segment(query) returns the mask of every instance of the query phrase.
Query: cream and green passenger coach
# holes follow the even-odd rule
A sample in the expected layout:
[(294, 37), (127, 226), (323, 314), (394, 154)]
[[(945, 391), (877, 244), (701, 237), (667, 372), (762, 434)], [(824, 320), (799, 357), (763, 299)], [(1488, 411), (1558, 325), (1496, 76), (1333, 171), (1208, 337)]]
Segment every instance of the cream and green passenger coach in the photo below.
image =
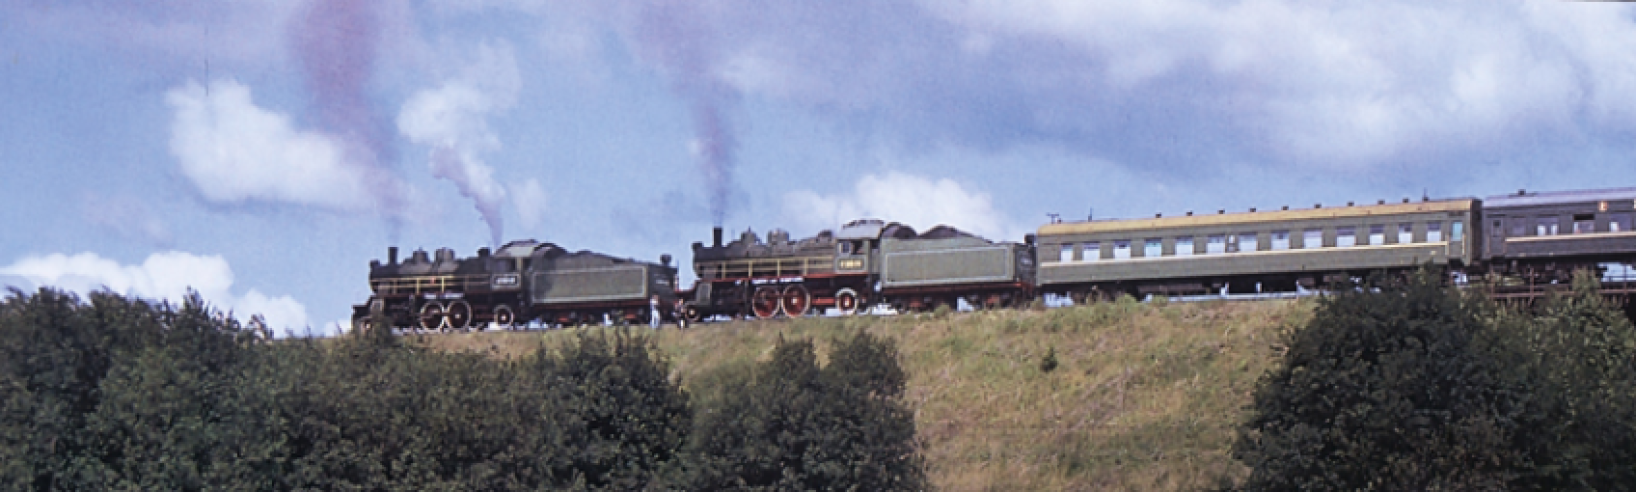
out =
[(1037, 230), (1038, 280), (1040, 291), (1071, 296), (1076, 299), (1117, 294), (1184, 294), (1228, 292), (1287, 291), (1382, 270), (1406, 270), (1428, 264), (1460, 267), (1480, 258), (1480, 200), (1458, 199), (1289, 210), (1109, 220), (1046, 224)]

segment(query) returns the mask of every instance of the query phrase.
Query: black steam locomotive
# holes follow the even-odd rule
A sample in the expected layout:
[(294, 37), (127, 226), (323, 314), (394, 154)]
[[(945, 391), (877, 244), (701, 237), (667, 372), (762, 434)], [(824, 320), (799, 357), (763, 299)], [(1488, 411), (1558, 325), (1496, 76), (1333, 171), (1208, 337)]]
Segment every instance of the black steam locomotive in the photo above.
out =
[(476, 257), (458, 258), (452, 249), (439, 248), (432, 257), (417, 249), (406, 261), (398, 262), (396, 246), (388, 249), (387, 264), (372, 260), (369, 278), (372, 295), (365, 304), (354, 306), (354, 328), (366, 331), (376, 319), (393, 327), (429, 330), (461, 330), (493, 327), (505, 329), (532, 322), (567, 324), (646, 321), (652, 316), (674, 317), (677, 271), (666, 254), (655, 264), (584, 251), (570, 252), (552, 244), (528, 240), (509, 243), (492, 252), (487, 248), (478, 248)]
[(770, 317), (800, 317), (819, 309), (835, 308), (842, 314), (852, 314), (879, 302), (900, 309), (924, 309), (942, 305), (952, 306), (961, 300), (977, 306), (1007, 306), (1032, 298), (1034, 286), (1034, 254), (1030, 245), (991, 241), (942, 225), (919, 234), (907, 225), (868, 219), (849, 222), (837, 232), (825, 230), (810, 238), (792, 241), (786, 231), (772, 230), (764, 243), (750, 230), (729, 244), (722, 244), (721, 228), (713, 230), (713, 244), (693, 243), (694, 267), (698, 279), (693, 291), (687, 293), (686, 317), (693, 319), (715, 315)]

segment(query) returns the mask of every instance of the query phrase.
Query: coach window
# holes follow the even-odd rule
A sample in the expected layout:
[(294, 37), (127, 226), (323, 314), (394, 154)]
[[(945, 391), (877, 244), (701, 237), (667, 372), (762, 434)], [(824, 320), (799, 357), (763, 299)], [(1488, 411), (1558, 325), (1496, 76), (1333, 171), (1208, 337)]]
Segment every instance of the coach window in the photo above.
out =
[(1206, 254), (1222, 254), (1227, 251), (1226, 244), (1226, 235), (1209, 235), (1207, 241)]
[(1180, 236), (1175, 239), (1175, 256), (1191, 256), (1194, 252), (1194, 241), (1192, 236)]
[(1241, 252), (1253, 252), (1259, 249), (1258, 233), (1254, 232), (1245, 232), (1238, 235), (1238, 250)]
[(1414, 242), (1413, 239), (1413, 227), (1412, 223), (1398, 223), (1398, 233), (1397, 242), (1400, 244), (1406, 244)]
[(1559, 231), (1558, 228), (1558, 217), (1539, 217), (1536, 223), (1536, 235), (1540, 236), (1557, 235)]
[(1631, 230), (1631, 222), (1630, 224), (1631, 215), (1624, 213), (1615, 213), (1610, 215), (1608, 229), (1609, 232), (1623, 232)]
[(1595, 225), (1594, 214), (1577, 214), (1573, 216), (1572, 234), (1585, 234), (1595, 232)]
[(1369, 231), (1369, 245), (1383, 245), (1385, 241), (1384, 225), (1371, 225)]
[(1114, 240), (1113, 259), (1128, 259), (1131, 257), (1130, 244), (1130, 240)]
[(1082, 244), (1082, 257), (1083, 261), (1096, 261), (1101, 259), (1101, 251), (1100, 242), (1087, 242)]
[(1451, 241), (1458, 242), (1463, 240), (1463, 221), (1453, 221), (1451, 224)]
[(850, 241), (843, 241), (838, 244), (838, 250), (840, 255), (845, 256), (853, 254), (853, 243)]
[(1290, 249), (1289, 234), (1289, 230), (1274, 230), (1270, 236), (1271, 249), (1277, 251)]
[(1303, 231), (1303, 238), (1302, 245), (1303, 249), (1315, 249), (1323, 246), (1323, 229), (1312, 228), (1314, 229), (1307, 229)]
[(1158, 257), (1162, 256), (1162, 238), (1146, 238), (1144, 244), (1143, 257)]
[(1429, 221), (1427, 224), (1427, 242), (1443, 242), (1442, 231), (1442, 223), (1439, 221)]
[(1337, 227), (1336, 247), (1351, 247), (1356, 246), (1356, 228), (1351, 226)]
[(1074, 248), (1072, 244), (1063, 244), (1061, 247), (1059, 262), (1067, 263), (1073, 261), (1074, 257)]

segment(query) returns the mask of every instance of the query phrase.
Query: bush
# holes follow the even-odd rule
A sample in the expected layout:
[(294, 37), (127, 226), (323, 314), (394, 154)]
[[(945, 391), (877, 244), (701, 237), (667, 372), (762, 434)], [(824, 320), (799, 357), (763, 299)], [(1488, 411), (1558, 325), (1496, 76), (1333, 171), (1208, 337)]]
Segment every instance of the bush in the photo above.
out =
[(1601, 296), (1592, 273), (1577, 274), (1572, 293), (1542, 300), (1534, 312), (1500, 309), (1489, 301), (1442, 288), (1433, 273), (1422, 273), (1405, 283), (1389, 285), (1372, 294), (1367, 288), (1325, 299), (1310, 324), (1288, 334), (1284, 364), (1263, 377), (1256, 390), (1251, 419), (1242, 427), (1233, 453), (1253, 469), (1244, 489), (1461, 489), (1624, 490), (1636, 483), (1636, 328), (1618, 307)]
[(923, 490), (928, 486), (919, 452), (915, 448), (913, 414), (900, 402), (906, 379), (897, 361), (895, 344), (860, 332), (849, 340), (837, 342), (829, 366), (819, 369), (811, 340), (786, 341), (780, 337), (769, 360), (755, 365), (749, 384), (740, 391), (723, 393), (719, 408), (701, 408), (686, 467), (677, 475), (678, 484), (688, 490)]
[(1577, 273), (1571, 294), (1547, 298), (1532, 316), (1513, 315), (1498, 319), (1494, 330), (1495, 350), (1520, 386), (1530, 395), (1514, 444), (1534, 466), (1524, 471), (1516, 487), (1541, 490), (1626, 490), (1636, 485), (1636, 329), (1616, 304), (1599, 295), (1596, 277), (1588, 271)]
[(1423, 272), (1406, 281), (1343, 293), (1323, 300), (1310, 324), (1286, 334), (1283, 363), (1262, 377), (1255, 391), (1251, 418), (1242, 427), (1233, 454), (1252, 469), (1242, 488), (1250, 490), (1354, 490), (1503, 489), (1525, 463), (1522, 455), (1510, 446), (1524, 398), (1502, 378), (1501, 369), (1476, 340), (1483, 331), (1487, 302), (1444, 289), (1435, 273)]
[(93, 293), (89, 305), (70, 295), (44, 289), (31, 296), (15, 291), (0, 306), (0, 488), (95, 490), (529, 490), (563, 488), (630, 490), (649, 487), (684, 445), (690, 417), (686, 394), (668, 379), (669, 364), (654, 353), (651, 340), (624, 332), (612, 338), (585, 335), (554, 354), (542, 350), (526, 361), (496, 361), (479, 355), (425, 352), (382, 336), (349, 337), (332, 343), (296, 339), (259, 344), (254, 333), (191, 295), (180, 307), (129, 300), (107, 293)]

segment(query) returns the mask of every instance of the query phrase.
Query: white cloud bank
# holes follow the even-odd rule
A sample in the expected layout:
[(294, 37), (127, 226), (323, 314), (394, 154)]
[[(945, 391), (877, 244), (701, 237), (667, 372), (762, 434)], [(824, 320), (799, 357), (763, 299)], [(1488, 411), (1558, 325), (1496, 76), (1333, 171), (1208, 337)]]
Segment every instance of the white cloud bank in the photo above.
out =
[(796, 191), (785, 195), (783, 215), (785, 223), (802, 230), (832, 229), (847, 221), (860, 218), (876, 218), (908, 224), (920, 232), (939, 225), (946, 225), (993, 240), (1020, 241), (1024, 231), (996, 210), (989, 194), (978, 190), (969, 190), (951, 179), (934, 179), (893, 171), (882, 175), (865, 175), (858, 180), (850, 194), (824, 196), (808, 190)]
[(261, 314), (276, 333), (305, 330), (309, 326), (307, 313), (303, 305), (288, 296), (271, 297), (252, 288), (241, 296), (233, 293), (234, 275), (227, 261), (217, 255), (199, 256), (177, 250), (151, 254), (139, 265), (125, 265), (89, 252), (72, 255), (56, 254), (26, 257), (8, 266), (0, 267), (0, 277), (14, 277), (39, 286), (52, 286), (83, 295), (104, 288), (120, 294), (181, 303), (190, 287), (216, 308), (232, 312), (241, 321), (248, 321), (253, 314)]
[(206, 200), (229, 205), (253, 201), (293, 203), (346, 212), (364, 212), (376, 207), (370, 173), (366, 167), (348, 162), (348, 152), (357, 152), (342, 141), (324, 133), (296, 128), (287, 115), (257, 107), (248, 87), (232, 80), (219, 80), (205, 86), (193, 81), (169, 91), (164, 99), (174, 112), (171, 130), (170, 150), (179, 161), (182, 174), (191, 181)]

